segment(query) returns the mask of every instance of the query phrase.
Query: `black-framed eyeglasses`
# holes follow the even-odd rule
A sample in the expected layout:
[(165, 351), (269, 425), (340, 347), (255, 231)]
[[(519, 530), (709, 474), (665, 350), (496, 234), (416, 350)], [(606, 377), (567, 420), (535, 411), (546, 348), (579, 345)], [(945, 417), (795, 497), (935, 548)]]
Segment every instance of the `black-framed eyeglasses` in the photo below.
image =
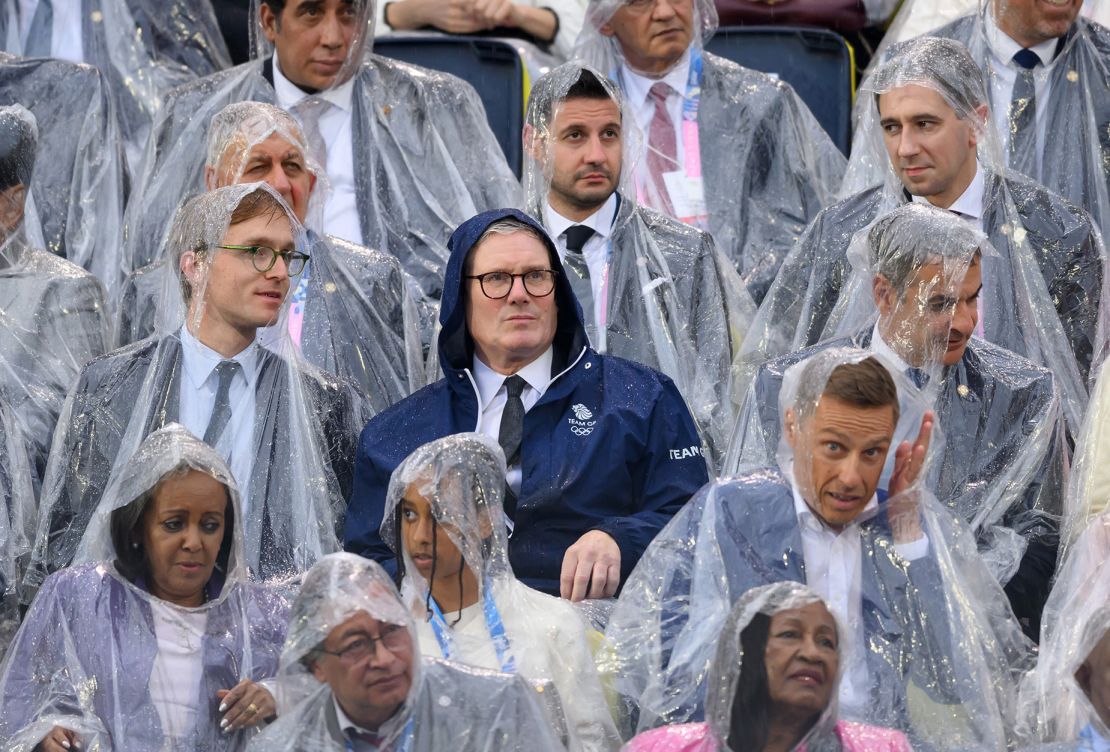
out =
[(278, 257), (282, 258), (286, 265), (288, 275), (291, 277), (299, 275), (303, 270), (310, 256), (297, 251), (279, 251), (267, 246), (259, 245), (237, 245), (227, 244), (216, 246), (222, 249), (241, 251), (250, 255), (254, 268), (261, 273), (269, 272), (275, 265)]
[(332, 651), (319, 647), (320, 652), (335, 656), (344, 662), (352, 665), (360, 662), (369, 656), (377, 652), (377, 644), (380, 643), (391, 655), (411, 644), (410, 636), (407, 629), (401, 625), (387, 624), (382, 627), (378, 637), (360, 636), (338, 651)]
[(558, 272), (551, 269), (537, 269), (517, 274), (501, 271), (495, 271), (482, 274), (465, 276), (466, 279), (475, 279), (479, 281), (483, 294), (490, 299), (503, 299), (509, 295), (517, 278), (521, 279), (527, 293), (535, 297), (544, 297), (552, 293)]

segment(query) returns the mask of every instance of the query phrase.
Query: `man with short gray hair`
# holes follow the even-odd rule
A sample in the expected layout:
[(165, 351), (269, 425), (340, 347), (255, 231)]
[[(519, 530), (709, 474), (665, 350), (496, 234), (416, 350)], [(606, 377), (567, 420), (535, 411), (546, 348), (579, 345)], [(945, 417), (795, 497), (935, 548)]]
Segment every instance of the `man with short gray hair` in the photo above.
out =
[(507, 458), (505, 510), (510, 529), (509, 558), (517, 577), (529, 586), (575, 600), (613, 596), (653, 537), (709, 477), (695, 423), (671, 379), (646, 367), (592, 350), (586, 337), (582, 314), (553, 242), (538, 223), (515, 209), (485, 212), (463, 223), (452, 236), (440, 315), (439, 360), (445, 377), (370, 420), (361, 435), (356, 462), (355, 488), (348, 510), (344, 547), (392, 566), (393, 555), (379, 534), (388, 482), (395, 467), (418, 446), (445, 435), (476, 430), (498, 440)]

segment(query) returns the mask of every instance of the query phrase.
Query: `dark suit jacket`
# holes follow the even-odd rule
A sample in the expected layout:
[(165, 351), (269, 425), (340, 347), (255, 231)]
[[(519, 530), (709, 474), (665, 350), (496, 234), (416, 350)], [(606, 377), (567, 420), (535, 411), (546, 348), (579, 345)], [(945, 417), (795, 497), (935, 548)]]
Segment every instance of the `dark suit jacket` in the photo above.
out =
[[(69, 564), (87, 525), (102, 496), (124, 440), (134, 443), (177, 418), (182, 346), (176, 335), (141, 341), (96, 359), (85, 367), (69, 399), (68, 423), (60, 427), (59, 442), (51, 461), (39, 522), (40, 535), (33, 561), (37, 576), (28, 579), (34, 588), (39, 577)], [(262, 559), (248, 562), (261, 577), (290, 572), (297, 541), (288, 537), (297, 531), (274, 531), (270, 524), (270, 509), (278, 508), (293, 484), (305, 482), (296, 475), (297, 452), (306, 450), (313, 438), (319, 442), (324, 465), (331, 471), (326, 489), (337, 532), (342, 530), (344, 505), (350, 494), (357, 427), (366, 419), (361, 399), (347, 383), (308, 368), (299, 373), (303, 397), (311, 412), (309, 418), (315, 438), (290, 435), (302, 423), (295, 418), (296, 404), (289, 385), (291, 370), (282, 358), (263, 348), (256, 383), (256, 412), (254, 444), (259, 450), (253, 461), (246, 530), (262, 528)], [(139, 437), (126, 435), (137, 426)]]

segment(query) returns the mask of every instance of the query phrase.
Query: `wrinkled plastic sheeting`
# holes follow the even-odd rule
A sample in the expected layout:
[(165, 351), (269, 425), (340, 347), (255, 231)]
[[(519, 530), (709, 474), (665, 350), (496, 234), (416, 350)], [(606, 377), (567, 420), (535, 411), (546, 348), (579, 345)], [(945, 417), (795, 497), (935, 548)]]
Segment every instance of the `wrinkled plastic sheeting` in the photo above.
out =
[[(834, 201), (844, 172), (845, 160), (803, 102), (789, 85), (705, 52), (704, 44), (717, 29), (717, 13), (711, 0), (696, 0), (693, 6), (691, 56), (702, 55), (703, 67), (697, 123), (708, 218), (699, 229), (709, 230), (724, 255), (732, 262), (756, 303), (761, 301), (789, 250), (820, 209)], [(626, 64), (617, 37), (601, 34), (601, 29), (623, 5), (620, 0), (592, 0), (575, 51), (576, 58), (605, 73), (623, 89)], [(657, 210), (667, 206), (651, 188), (646, 158), (637, 161), (638, 201)]]
[[(219, 255), (242, 253), (218, 248), (228, 229), (232, 211), (245, 199), (266, 200), (280, 208), (271, 221), (288, 221), (297, 251), (306, 251), (304, 232), (279, 196), (263, 183), (228, 186), (197, 197), (184, 205), (175, 222), (170, 245), (180, 254), (205, 247), (207, 263), (200, 262), (190, 289), (195, 304), (186, 317), (182, 277), (167, 275), (159, 310), (177, 311), (178, 319), (154, 336), (87, 364), (63, 407), (44, 480), (31, 566), (24, 588), (27, 598), (47, 575), (69, 564), (113, 472), (123, 465), (149, 433), (178, 419), (179, 387), (184, 375), (183, 347), (193, 347), (182, 331), (199, 332), (208, 314), (207, 296), (211, 270)], [(368, 407), (353, 385), (306, 364), (287, 334), (290, 298), (288, 294), (271, 329), (277, 336), (252, 343), (255, 370), (249, 377), (255, 409), (249, 455), (235, 451), (233, 431), (224, 431), (214, 447), (222, 456), (229, 457), (245, 502), (245, 556), (254, 577), (269, 581), (294, 579), (321, 556), (341, 548), (338, 539), (350, 490), (355, 442), (369, 415)]]
[[(1005, 747), (1015, 723), (1016, 679), (1032, 665), (1033, 650), (1013, 616), (1004, 593), (978, 555), (975, 539), (919, 484), (853, 521), (860, 537), (862, 624), (845, 623), (845, 638), (860, 642), (848, 650), (865, 652), (867, 669), (853, 678), (867, 703), (857, 708), (840, 707), (841, 717), (904, 731), (916, 748)], [(628, 730), (639, 731), (659, 725), (701, 720), (706, 712), (702, 705), (717, 639), (735, 602), (752, 587), (784, 580), (802, 581), (806, 574), (790, 468), (808, 460), (783, 443), (776, 467), (751, 470), (706, 485), (655, 539), (626, 583), (608, 622), (602, 668), (621, 697)], [(835, 350), (793, 370), (784, 386), (781, 407), (814, 411), (829, 375), (840, 364), (861, 361), (868, 354), (858, 350)], [(911, 562), (902, 558), (890, 531), (902, 514), (917, 514), (927, 540), (928, 554)], [(849, 655), (845, 666), (860, 664)]]
[[(178, 425), (170, 425), (150, 436), (112, 479), (110, 494), (98, 511), (75, 565), (47, 578), (6, 656), (0, 679), (0, 732), (13, 750), (32, 750), (56, 725), (76, 732), (83, 748), (177, 749), (198, 744), (213, 749), (238, 749), (253, 730), (226, 736), (220, 726), (217, 690), (232, 688), (243, 679), (264, 680), (276, 674), (289, 611), (287, 603), (279, 594), (248, 582), (243, 552), (239, 494), (226, 464), (215, 452)], [(163, 478), (183, 468), (199, 471), (219, 481), (228, 490), (234, 533), (220, 591), (199, 608), (184, 608), (153, 596), (140, 581), (120, 572), (110, 529), (112, 513), (132, 504), (149, 505), (152, 491)], [(193, 711), (179, 714), (155, 704), (152, 685), (177, 681), (158, 657), (168, 637), (156, 628), (151, 616), (177, 627), (179, 645), (200, 662), (198, 686), (184, 688), (179, 701)]]
[[(402, 503), (418, 494), (429, 502), (436, 527), (448, 536), (477, 580), (480, 598), (492, 598), (504, 626), (508, 647), (518, 673), (533, 683), (545, 683), (551, 688), (542, 694), (554, 728), (569, 730), (572, 749), (605, 750), (619, 746), (619, 739), (602, 690), (588, 641), (589, 625), (571, 603), (533, 590), (516, 579), (509, 562), (506, 522), (502, 505), (506, 472), (502, 450), (494, 440), (478, 433), (447, 436), (418, 448), (397, 467), (390, 479), (381, 531), (382, 538), (393, 550), (400, 564), (402, 600), (413, 613), (422, 650), (431, 656), (443, 653), (429, 622), (429, 584), (412, 562), (411, 553), (404, 544)], [(451, 654), (440, 657), (497, 671), (504, 667), (495, 660), (487, 666), (487, 658), (497, 655), (484, 619), (450, 628)], [(447, 613), (449, 625), (455, 615)]]

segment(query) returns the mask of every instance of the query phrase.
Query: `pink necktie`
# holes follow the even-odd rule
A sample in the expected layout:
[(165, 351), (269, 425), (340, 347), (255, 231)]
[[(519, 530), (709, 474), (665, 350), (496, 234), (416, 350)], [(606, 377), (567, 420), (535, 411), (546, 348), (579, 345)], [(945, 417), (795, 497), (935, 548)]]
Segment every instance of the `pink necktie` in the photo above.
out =
[(655, 208), (673, 216), (674, 210), (666, 186), (663, 175), (678, 169), (675, 129), (666, 106), (667, 99), (674, 89), (664, 82), (657, 82), (651, 88), (649, 94), (654, 104), (654, 112), (650, 123), (647, 158), (647, 165), (654, 192), (660, 202)]

